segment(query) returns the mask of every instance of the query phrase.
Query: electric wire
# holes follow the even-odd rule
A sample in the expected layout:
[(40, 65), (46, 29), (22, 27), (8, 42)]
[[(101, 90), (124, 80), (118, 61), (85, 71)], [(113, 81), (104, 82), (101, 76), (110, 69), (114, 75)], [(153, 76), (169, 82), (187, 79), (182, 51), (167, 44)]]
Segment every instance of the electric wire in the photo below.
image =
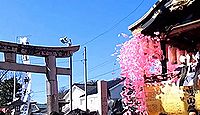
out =
[[(60, 61), (55, 63), (59, 64), (62, 63), (67, 63), (68, 64), (70, 62), (66, 61)], [(75, 61), (71, 61), (74, 62), (82, 62), (84, 60), (73, 60)], [(32, 63), (35, 64), (45, 64), (45, 62), (41, 63), (43, 62), (39, 63)]]
[[(118, 69), (111, 70), (96, 76), (88, 79), (89, 80), (93, 80), (94, 78), (98, 78), (102, 76), (104, 76), (113, 72), (121, 69), (122, 68), (116, 68)], [(77, 82), (80, 83), (85, 82), (83, 81), (79, 81), (81, 82)]]
[[(81, 45), (81, 46), (85, 46), (85, 45), (90, 43), (99, 38), (105, 34), (116, 28), (118, 25), (131, 15), (143, 4), (144, 0), (142, 0), (138, 6), (126, 16), (119, 21), (115, 24), (105, 31), (101, 33), (95, 37)], [(108, 60), (107, 60), (102, 63), (93, 67), (94, 68), (89, 69), (88, 73), (90, 73), (90, 72), (95, 70), (96, 68), (101, 67), (103, 67), (101, 66), (108, 62)], [(104, 73), (94, 77), (94, 78), (102, 76), (113, 72), (120, 69), (121, 68), (116, 68), (118, 69), (115, 69), (111, 71)], [(81, 62), (84, 60), (80, 60)], [(60, 63), (62, 63), (61, 61)]]
[[(92, 42), (100, 37), (114, 29), (122, 22), (131, 15), (143, 4), (144, 0), (142, 0), (138, 6), (126, 16), (123, 18), (118, 22), (111, 27), (105, 31), (101, 33), (95, 37), (81, 45), (82, 46), (83, 46)], [(98, 75), (92, 78), (89, 79), (92, 79), (98, 77), (103, 76), (110, 73), (120, 69), (121, 68), (116, 68), (118, 69), (115, 69), (111, 71)], [(89, 71), (88, 72), (88, 73), (95, 70), (93, 69), (96, 68), (101, 65), (102, 65), (108, 61), (104, 62), (103, 63), (96, 66)]]
[[(109, 62), (114, 61), (112, 59), (108, 58), (107, 59), (107, 60), (93, 67), (88, 70), (88, 74), (100, 68), (105, 66), (107, 64), (111, 64), (107, 62)], [(115, 59), (114, 64), (115, 67), (116, 63), (115, 65), (116, 60)], [(81, 81), (77, 83), (82, 83), (84, 81)], [(111, 73), (114, 72), (113, 70)], [(80, 76), (81, 73), (79, 73)], [(114, 71), (114, 66), (113, 69)], [(77, 76), (78, 76), (78, 75), (74, 75)], [(82, 76), (83, 75), (81, 75), (81, 76)]]
[(89, 73), (99, 68), (104, 66), (105, 65), (109, 63), (107, 62), (109, 62), (113, 59), (109, 59), (105, 61), (89, 69), (88, 72)]
[(92, 80), (92, 79), (100, 77), (108, 74), (121, 69), (122, 68), (118, 68), (113, 70), (112, 70), (104, 73), (91, 78), (88, 80)]
[(80, 46), (85, 46), (85, 45), (90, 43), (97, 39), (103, 35), (109, 32), (114, 29), (122, 22), (131, 15), (143, 4), (144, 0), (142, 0), (138, 6), (126, 16), (119, 21), (115, 24), (105, 31), (101, 33), (95, 37), (91, 39)]

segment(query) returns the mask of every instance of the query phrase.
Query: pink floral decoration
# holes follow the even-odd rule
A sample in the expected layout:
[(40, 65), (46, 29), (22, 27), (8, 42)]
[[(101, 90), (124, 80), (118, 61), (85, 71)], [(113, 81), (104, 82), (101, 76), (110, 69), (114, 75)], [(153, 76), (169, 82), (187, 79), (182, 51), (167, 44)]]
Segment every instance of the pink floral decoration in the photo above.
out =
[(126, 78), (124, 84), (124, 88), (121, 94), (124, 102), (125, 106), (134, 110), (138, 113), (147, 114), (147, 110), (145, 100), (144, 85), (145, 87), (144, 79), (144, 75), (148, 77), (152, 74), (161, 74), (161, 68), (160, 61), (162, 54), (161, 48), (160, 47), (160, 43), (158, 38), (153, 38), (149, 36), (145, 36), (142, 34), (135, 34), (132, 39), (131, 39), (123, 44), (120, 50), (119, 61), (121, 69), (121, 76)]

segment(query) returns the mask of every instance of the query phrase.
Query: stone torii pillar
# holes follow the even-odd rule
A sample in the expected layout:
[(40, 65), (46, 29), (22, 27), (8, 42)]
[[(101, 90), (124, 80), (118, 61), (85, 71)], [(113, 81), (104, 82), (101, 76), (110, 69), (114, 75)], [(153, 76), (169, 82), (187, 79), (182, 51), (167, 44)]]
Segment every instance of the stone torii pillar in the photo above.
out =
[[(72, 68), (66, 68), (56, 67), (56, 58), (68, 58), (72, 56), (74, 52), (78, 51), (80, 47), (80, 46), (57, 47), (47, 47), (35, 46), (18, 44), (14, 43), (4, 42), (0, 41), (0, 52), (4, 52), (4, 54), (5, 62), (0, 61), (0, 69), (7, 70), (16, 71), (31, 72), (38, 73), (42, 73), (46, 74), (47, 80), (47, 84), (46, 82), (47, 88), (47, 109), (48, 114), (53, 111), (59, 111), (58, 102), (58, 90), (57, 75), (70, 75), (71, 78), (72, 76)], [(16, 63), (16, 54), (26, 55), (30, 55), (42, 57), (45, 57), (46, 66), (31, 65), (25, 64), (20, 64)]]
[[(47, 93), (47, 107), (49, 108), (49, 112), (52, 111), (59, 110), (58, 103), (58, 86), (56, 72), (56, 60), (55, 56), (47, 56), (49, 57), (45, 57), (45, 60), (48, 71), (47, 72), (47, 77), (46, 75), (47, 79), (46, 83)], [(53, 105), (55, 106), (52, 106)]]

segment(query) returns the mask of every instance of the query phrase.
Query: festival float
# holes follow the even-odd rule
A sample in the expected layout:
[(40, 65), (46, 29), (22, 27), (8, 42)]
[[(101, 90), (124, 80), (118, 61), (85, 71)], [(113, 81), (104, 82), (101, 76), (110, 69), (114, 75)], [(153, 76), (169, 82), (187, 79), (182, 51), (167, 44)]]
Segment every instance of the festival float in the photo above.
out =
[(199, 91), (200, 85), (199, 79), (200, 67), (200, 33), (200, 0), (159, 0), (144, 16), (133, 24), (129, 26), (129, 29), (132, 33), (132, 37), (127, 37), (130, 39), (122, 44), (120, 50), (120, 55), (118, 56), (121, 69), (121, 76), (125, 78), (123, 91), (121, 93), (123, 103), (127, 111), (126, 113), (142, 115), (157, 115), (163, 113), (170, 115), (187, 115), (189, 109), (195, 109), (200, 110), (200, 95)]

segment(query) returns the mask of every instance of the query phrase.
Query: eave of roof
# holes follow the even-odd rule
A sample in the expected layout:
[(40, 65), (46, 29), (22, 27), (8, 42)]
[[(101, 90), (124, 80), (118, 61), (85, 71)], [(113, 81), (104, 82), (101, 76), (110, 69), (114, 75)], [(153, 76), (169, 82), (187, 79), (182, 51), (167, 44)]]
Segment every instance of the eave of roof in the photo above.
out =
[(182, 50), (193, 51), (194, 51), (198, 50), (197, 45), (198, 44), (200, 43), (200, 38), (199, 40), (200, 36), (199, 34), (200, 30), (200, 19), (186, 23), (182, 24), (172, 27), (170, 31), (169, 32), (166, 37), (167, 39), (167, 44), (169, 44)]
[(147, 12), (147, 14), (146, 12), (144, 16), (143, 16), (138, 20), (134, 23), (129, 26), (128, 28), (129, 30), (133, 30), (137, 28), (138, 28), (139, 25), (146, 19), (152, 16), (157, 9), (157, 7), (158, 9), (160, 5), (163, 0), (158, 0)]
[[(172, 27), (177, 25), (178, 24), (182, 24), (191, 21), (193, 21), (199, 18), (199, 1), (197, 0), (182, 1), (184, 2), (177, 1), (179, 0), (160, 0), (141, 18), (133, 24), (127, 28), (133, 32), (137, 29), (140, 28), (141, 32), (142, 33), (146, 35), (153, 35), (154, 37), (154, 32), (168, 32), (171, 28)], [(171, 10), (172, 6), (175, 9)], [(178, 4), (179, 2), (181, 4)], [(181, 8), (183, 9), (178, 9)]]
[(180, 33), (186, 32), (193, 29), (200, 28), (200, 19), (190, 22), (184, 24), (178, 25), (172, 28), (170, 33), (167, 35), (170, 37), (174, 36)]

